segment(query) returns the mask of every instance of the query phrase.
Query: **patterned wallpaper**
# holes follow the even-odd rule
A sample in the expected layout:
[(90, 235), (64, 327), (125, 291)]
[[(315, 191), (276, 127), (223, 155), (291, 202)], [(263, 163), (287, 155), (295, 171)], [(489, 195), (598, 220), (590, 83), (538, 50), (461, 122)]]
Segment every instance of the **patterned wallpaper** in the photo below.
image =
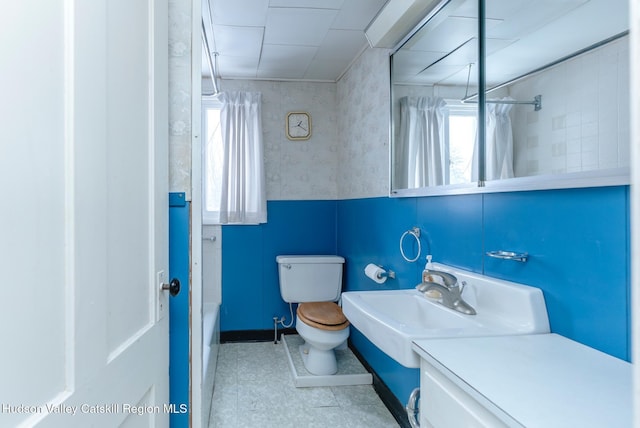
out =
[[(267, 200), (336, 200), (337, 194), (338, 142), (336, 124), (336, 85), (331, 83), (263, 81), (239, 80), (222, 80), (220, 84), (222, 91), (254, 91), (262, 93), (262, 119), (263, 123)], [(285, 135), (285, 118), (287, 113), (292, 111), (306, 111), (310, 113), (312, 122), (312, 137), (305, 141), (289, 141)]]
[[(389, 183), (389, 51), (385, 49), (367, 49), (338, 83), (256, 81), (244, 80), (225, 80), (221, 82), (221, 90), (260, 91), (263, 95), (263, 119), (267, 184), (267, 199), (272, 200), (328, 200), (387, 196)], [(191, 5), (190, 0), (169, 0), (169, 118), (170, 122), (169, 143), (169, 192), (185, 192), (189, 201), (191, 188)], [(309, 141), (292, 142), (285, 137), (284, 122), (287, 111), (309, 111), (312, 117), (313, 135)]]
[(337, 84), (338, 112), (339, 159), (338, 168), (338, 199), (349, 199), (387, 196), (389, 192), (389, 140), (390, 108), (389, 52), (385, 49), (367, 49), (356, 61), (349, 70)]
[[(222, 90), (259, 91), (263, 93), (263, 124), (265, 132), (265, 155), (267, 179), (267, 196), (269, 200), (351, 199), (387, 196), (389, 191), (389, 53), (387, 49), (367, 49), (352, 65), (338, 83), (292, 82), (229, 80), (221, 82)], [(528, 173), (543, 172), (541, 167), (531, 165), (545, 165), (554, 172), (572, 171), (591, 162), (604, 163), (609, 160), (608, 166), (626, 165), (628, 149), (622, 142), (628, 141), (628, 126), (622, 126), (614, 114), (624, 102), (611, 111), (593, 106), (591, 93), (616, 95), (616, 89), (605, 91), (592, 84), (591, 92), (562, 98), (573, 100), (578, 106), (572, 110), (561, 111), (553, 107), (553, 90), (546, 90), (542, 116), (552, 114), (544, 124), (552, 123), (546, 128), (545, 141), (551, 141), (545, 160), (541, 162), (540, 147), (532, 142), (532, 137), (515, 136), (516, 144), (526, 143), (525, 156), (516, 157), (517, 171), (528, 168)], [(170, 192), (186, 192), (189, 200), (191, 185), (191, 7), (190, 0), (169, 0), (170, 130), (169, 139), (170, 173)], [(287, 111), (307, 110), (312, 114), (313, 136), (309, 141), (293, 142), (286, 139), (284, 132), (284, 121)], [(621, 68), (600, 66), (600, 74), (610, 73), (598, 82), (615, 82), (626, 77), (618, 75)], [(579, 103), (596, 111), (590, 115), (583, 111), (577, 124)], [(576, 155), (573, 147), (579, 144), (590, 147), (591, 151)], [(516, 117), (514, 123), (527, 122), (526, 130), (533, 126), (529, 117)], [(624, 54), (627, 48), (626, 39), (613, 45)], [(611, 56), (602, 54), (608, 65)], [(628, 122), (628, 110), (621, 115)], [(531, 157), (534, 152), (538, 157), (532, 162)], [(581, 138), (575, 138), (576, 132), (581, 133)], [(609, 144), (612, 139), (620, 144)], [(606, 138), (607, 144), (598, 144)], [(613, 148), (604, 152), (604, 146)]]
[[(267, 188), (267, 200), (327, 200), (365, 198), (387, 196), (389, 187), (389, 51), (385, 49), (367, 49), (354, 63), (350, 69), (338, 83), (290, 82), (240, 80), (221, 80), (221, 89), (229, 91), (258, 91), (263, 93), (263, 119)], [(284, 122), (287, 112), (297, 110), (309, 111), (312, 117), (313, 134), (311, 140), (294, 142), (285, 137)]]
[(169, 0), (169, 140), (169, 192), (186, 192), (187, 201), (191, 199), (191, 43), (191, 0)]

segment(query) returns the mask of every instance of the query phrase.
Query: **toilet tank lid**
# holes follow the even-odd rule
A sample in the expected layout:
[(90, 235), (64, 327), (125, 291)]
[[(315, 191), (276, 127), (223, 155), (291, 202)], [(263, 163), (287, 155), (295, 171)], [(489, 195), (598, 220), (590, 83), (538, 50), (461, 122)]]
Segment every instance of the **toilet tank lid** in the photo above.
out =
[(331, 264), (339, 263), (343, 264), (346, 260), (343, 257), (335, 255), (280, 255), (276, 257), (277, 264), (286, 264), (305, 263), (312, 264), (333, 263)]

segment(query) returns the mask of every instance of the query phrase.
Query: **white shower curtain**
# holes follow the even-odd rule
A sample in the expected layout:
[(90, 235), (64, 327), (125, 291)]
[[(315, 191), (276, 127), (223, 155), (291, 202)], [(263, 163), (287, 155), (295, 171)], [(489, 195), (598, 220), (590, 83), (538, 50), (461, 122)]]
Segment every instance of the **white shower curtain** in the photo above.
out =
[[(486, 112), (486, 180), (494, 180), (510, 178), (514, 178), (513, 167), (513, 135), (511, 121), (509, 114), (513, 106), (509, 104), (493, 104), (487, 104)], [(503, 100), (513, 100), (510, 98), (503, 98)]]
[(447, 169), (445, 163), (446, 158), (445, 141), (445, 115), (444, 110), (446, 106), (444, 99), (436, 97), (402, 97), (400, 101), (400, 132), (399, 136), (400, 144), (396, 154), (397, 158), (396, 167), (396, 188), (416, 188), (446, 184), (446, 177)]
[[(485, 139), (485, 180), (501, 180), (505, 178), (513, 178), (513, 130), (511, 127), (511, 118), (509, 115), (513, 104), (487, 103), (485, 110), (486, 120)], [(478, 139), (476, 134), (476, 142), (473, 152), (473, 160), (471, 177), (474, 181), (478, 181)], [(513, 98), (506, 97), (498, 101), (513, 101)]]
[(258, 224), (267, 222), (264, 162), (263, 161), (263, 141), (261, 119), (261, 94), (248, 92), (222, 92), (219, 98), (223, 105), (220, 114), (220, 121), (223, 151), (222, 160), (222, 174), (219, 216), (216, 223), (223, 224)]
[[(510, 178), (514, 178), (513, 165), (513, 134), (511, 120), (509, 113), (514, 105), (509, 104), (493, 103), (487, 103), (485, 109), (486, 121), (485, 119), (486, 127), (485, 132), (486, 138), (485, 143), (485, 180), (494, 180)], [(474, 157), (472, 167), (472, 180), (478, 180), (478, 173), (477, 169), (478, 161), (478, 140), (476, 135), (476, 142), (474, 148)], [(506, 101), (513, 101), (512, 98), (506, 97), (499, 100)]]

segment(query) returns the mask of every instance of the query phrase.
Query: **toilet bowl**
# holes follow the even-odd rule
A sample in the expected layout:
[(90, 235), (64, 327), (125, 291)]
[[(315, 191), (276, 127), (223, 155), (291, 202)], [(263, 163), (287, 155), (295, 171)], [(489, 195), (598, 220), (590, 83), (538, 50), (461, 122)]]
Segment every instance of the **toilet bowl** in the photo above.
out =
[(343, 257), (332, 255), (281, 255), (276, 257), (278, 268), (281, 296), (286, 303), (299, 303), (296, 318), (296, 331), (305, 342), (300, 349), (305, 367), (309, 373), (316, 375), (331, 375), (337, 373), (337, 364), (334, 349), (346, 344), (349, 334), (349, 323), (336, 303), (341, 295), (343, 265), (345, 261)]
[(298, 333), (306, 342), (300, 346), (300, 350), (306, 370), (315, 375), (331, 375), (336, 373), (338, 369), (334, 349), (346, 343), (349, 336), (349, 323), (344, 316), (340, 307), (332, 302), (307, 302), (299, 305), (297, 310), (296, 329)]

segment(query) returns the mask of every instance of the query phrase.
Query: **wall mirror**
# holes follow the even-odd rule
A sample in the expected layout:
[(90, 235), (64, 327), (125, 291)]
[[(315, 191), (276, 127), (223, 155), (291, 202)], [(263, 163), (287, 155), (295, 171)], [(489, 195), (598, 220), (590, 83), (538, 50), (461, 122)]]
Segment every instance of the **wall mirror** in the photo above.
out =
[(392, 131), (391, 158), (391, 194), (397, 196), (575, 187), (628, 184), (630, 139), (629, 100), (628, 7), (627, 0), (450, 0), (444, 1), (405, 39), (391, 56)]

